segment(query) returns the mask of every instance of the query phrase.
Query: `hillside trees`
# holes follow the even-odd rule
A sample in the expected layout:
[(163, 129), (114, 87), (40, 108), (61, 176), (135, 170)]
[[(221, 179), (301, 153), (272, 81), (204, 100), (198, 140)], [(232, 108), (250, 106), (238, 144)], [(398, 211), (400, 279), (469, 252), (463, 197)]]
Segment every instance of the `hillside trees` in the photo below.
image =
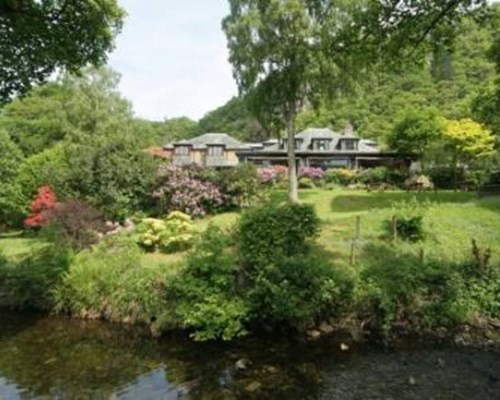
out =
[[(113, 71), (105, 68), (87, 68), (78, 76), (67, 74), (60, 76), (57, 81), (36, 88), (25, 97), (17, 99), (3, 108), (0, 114), (0, 126), (8, 132), (13, 140), (20, 146), (26, 156), (32, 155), (40, 152), (63, 140), (76, 140), (82, 136), (103, 137), (119, 131), (133, 135), (135, 128), (131, 106), (129, 102), (122, 97), (118, 91), (119, 75)], [(141, 138), (137, 132), (138, 138), (147, 141), (147, 137)]]
[(114, 37), (121, 30), (124, 13), (116, 0), (93, 1), (89, 0), (5, 0), (0, 3), (0, 77), (0, 103), (8, 101), (12, 96), (25, 93), (34, 85), (43, 82), (58, 69), (62, 68), (74, 72), (88, 64), (100, 65), (105, 63), (107, 52), (113, 48)]
[(297, 201), (297, 186), (294, 142), (297, 115), (304, 105), (317, 105), (322, 97), (336, 95), (341, 91), (349, 77), (355, 77), (356, 71), (360, 71), (384, 58), (391, 61), (402, 59), (420, 59), (432, 48), (448, 49), (458, 30), (463, 15), (472, 9), (476, 10), (486, 2), (479, 0), (467, 0), (382, 2), (370, 0), (359, 2), (326, 2), (318, 0), (274, 0), (266, 3), (256, 0), (229, 0), (231, 11), (223, 23), (235, 76), (241, 92), (245, 94), (261, 88), (261, 95), (271, 101), (285, 123), (287, 132), (289, 176), (289, 197), (291, 201)]
[(155, 140), (156, 132), (142, 129), (133, 117), (130, 103), (121, 97), (117, 89), (118, 75), (111, 70), (90, 68), (83, 71), (81, 77), (65, 74), (56, 81), (35, 89), (26, 97), (17, 99), (5, 107), (0, 116), (0, 124), (23, 151), (26, 157), (19, 167), (16, 178), (9, 188), (16, 194), (15, 201), (19, 213), (26, 213), (29, 201), (40, 186), (49, 184), (62, 201), (79, 199), (105, 211), (109, 217), (124, 218), (127, 214), (145, 206), (149, 199), (156, 170), (156, 162), (142, 150)]

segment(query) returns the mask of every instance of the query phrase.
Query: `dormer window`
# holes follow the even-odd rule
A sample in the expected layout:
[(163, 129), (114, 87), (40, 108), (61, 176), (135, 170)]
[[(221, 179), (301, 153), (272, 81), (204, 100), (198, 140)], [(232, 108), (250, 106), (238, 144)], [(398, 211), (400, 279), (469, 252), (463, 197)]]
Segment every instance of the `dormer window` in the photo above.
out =
[(341, 145), (341, 150), (352, 151), (354, 151), (358, 149), (358, 141), (354, 139), (342, 139), (341, 142), (340, 147)]
[(175, 155), (178, 156), (189, 156), (190, 152), (190, 146), (185, 145), (175, 146)]
[(312, 149), (318, 151), (322, 151), (329, 150), (330, 146), (330, 140), (328, 139), (314, 139), (312, 142)]
[(224, 153), (224, 146), (218, 145), (212, 145), (208, 146), (208, 156), (211, 157), (222, 157)]

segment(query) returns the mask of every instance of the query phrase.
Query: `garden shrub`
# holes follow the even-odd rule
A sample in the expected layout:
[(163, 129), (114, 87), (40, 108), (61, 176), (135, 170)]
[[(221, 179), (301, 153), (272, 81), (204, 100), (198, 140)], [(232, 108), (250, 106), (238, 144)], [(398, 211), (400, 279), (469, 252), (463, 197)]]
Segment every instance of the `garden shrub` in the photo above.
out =
[(264, 266), (274, 262), (279, 258), (297, 255), (305, 252), (307, 248), (307, 239), (314, 237), (319, 230), (319, 220), (312, 205), (299, 204), (286, 204), (282, 205), (268, 205), (248, 210), (243, 213), (239, 225), (239, 247), (242, 261), (251, 266)]
[(162, 323), (156, 328), (160, 330), (173, 325), (173, 309), (166, 299), (165, 294), (165, 288), (172, 272), (172, 265), (156, 264), (146, 267), (141, 262), (142, 254), (138, 246), (129, 238), (121, 236), (111, 236), (102, 241), (92, 249), (84, 251), (78, 254), (61, 281), (54, 291), (55, 303), (55, 311), (69, 314), (76, 317), (88, 319), (104, 319), (109, 321), (129, 323), (140, 323), (152, 326)]
[(316, 187), (315, 183), (311, 178), (305, 177), (301, 177), (298, 181), (298, 187), (301, 189), (312, 189)]
[(152, 251), (156, 250), (160, 250), (167, 253), (171, 253), (189, 249), (193, 244), (198, 232), (196, 227), (189, 215), (179, 212), (171, 212), (165, 220), (149, 218), (143, 219), (137, 229), (141, 234), (137, 242), (148, 250)]
[(436, 166), (430, 168), (426, 171), (434, 185), (438, 189), (454, 189), (458, 186), (462, 184), (466, 181), (465, 172), (465, 168), (457, 168), (446, 166)]
[(76, 250), (81, 250), (96, 244), (99, 240), (100, 235), (104, 234), (107, 230), (104, 215), (99, 211), (89, 205), (79, 201), (70, 201), (63, 203), (57, 203), (49, 210), (43, 212), (44, 225), (44, 232), (49, 239), (56, 243), (70, 247)]
[[(491, 279), (471, 271), (476, 268), (470, 260), (463, 262), (451, 263), (436, 259), (423, 260), (415, 254), (397, 249), (388, 245), (371, 245), (364, 250), (369, 254), (368, 263), (361, 272), (353, 305), (355, 311), (359, 319), (370, 325), (372, 329), (387, 333), (396, 329), (419, 331), (441, 327), (453, 327), (461, 323), (469, 323), (478, 317), (500, 318), (500, 285), (498, 279)], [(499, 269), (495, 268), (493, 273), (498, 273)]]
[(357, 170), (345, 169), (328, 169), (325, 174), (325, 180), (327, 183), (331, 183), (346, 186), (354, 184), (359, 183), (359, 173)]
[(167, 292), (176, 306), (176, 314), (182, 326), (192, 331), (191, 336), (196, 340), (204, 340), (219, 339), (228, 340), (246, 334), (245, 324), (248, 318), (248, 310), (244, 300), (236, 291), (236, 278), (238, 270), (237, 257), (229, 246), (232, 240), (217, 227), (210, 226), (204, 233), (197, 245), (189, 256), (185, 267), (171, 283)]
[(320, 249), (316, 251), (284, 258), (257, 269), (251, 269), (247, 276), (248, 282), (248, 299), (251, 312), (252, 320), (267, 324), (293, 323), (313, 320), (326, 312), (330, 315), (341, 312), (351, 296), (352, 284), (349, 276), (333, 266), (331, 262), (331, 255), (323, 253)]
[(221, 171), (214, 170), (210, 178), (212, 183), (216, 185), (222, 194), (223, 198), (223, 208), (226, 210), (231, 210), (252, 205), (261, 200), (262, 194), (262, 189), (257, 172), (257, 168), (252, 164), (246, 163), (236, 167), (220, 170)]
[(52, 291), (61, 280), (64, 273), (69, 267), (71, 260), (71, 255), (64, 247), (48, 245), (19, 259), (9, 260), (0, 256), (0, 307), (23, 310), (50, 311), (54, 305), (54, 301)]
[(324, 179), (325, 175), (325, 173), (321, 168), (309, 167), (302, 167), (299, 169), (298, 176), (300, 178), (307, 178), (312, 180), (315, 181)]
[(397, 327), (404, 329), (418, 329), (431, 327), (441, 323), (445, 319), (444, 308), (449, 296), (447, 292), (447, 282), (449, 278), (449, 272), (444, 264), (441, 268), (436, 264), (421, 264), (416, 255), (401, 252), (387, 246), (381, 245), (380, 247), (372, 246), (367, 249), (370, 255), (369, 263), (362, 272), (356, 293), (354, 307), (360, 319), (368, 320), (374, 330), (379, 330), (386, 333)]
[[(395, 218), (398, 237), (404, 240), (415, 241), (422, 240), (425, 236), (423, 221), (425, 213), (429, 205), (427, 202), (418, 201), (416, 197), (412, 197), (410, 200), (398, 202), (393, 205), (393, 218)], [(391, 226), (391, 233), (394, 228), (391, 221), (390, 228)]]
[(185, 169), (171, 165), (165, 165), (160, 168), (156, 189), (153, 194), (159, 213), (164, 214), (174, 211), (180, 211), (194, 217), (201, 217), (213, 212), (222, 207), (224, 203), (224, 199), (222, 193), (216, 185), (210, 182), (201, 180), (195, 177), (193, 172), (186, 168)]
[(47, 211), (51, 210), (55, 207), (56, 203), (56, 196), (54, 192), (50, 186), (46, 185), (39, 188), (36, 196), (31, 203), (30, 209), (31, 213), (25, 220), (25, 226), (29, 228), (37, 229), (41, 228), (47, 224)]
[(260, 182), (264, 184), (271, 185), (283, 184), (287, 181), (288, 177), (288, 169), (286, 166), (278, 165), (274, 165), (265, 168), (261, 168), (258, 170), (258, 174)]
[(363, 170), (359, 173), (359, 178), (360, 182), (366, 185), (378, 185), (388, 183), (388, 169), (385, 167), (376, 167), (374, 168), (370, 168)]

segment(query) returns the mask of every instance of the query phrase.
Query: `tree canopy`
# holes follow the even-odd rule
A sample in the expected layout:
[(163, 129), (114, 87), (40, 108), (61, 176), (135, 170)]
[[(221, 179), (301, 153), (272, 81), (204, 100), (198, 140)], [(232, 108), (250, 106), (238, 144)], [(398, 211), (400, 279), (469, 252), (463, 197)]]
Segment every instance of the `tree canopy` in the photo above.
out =
[(112, 49), (114, 37), (121, 29), (124, 12), (119, 6), (117, 0), (46, 0), (42, 1), (32, 0), (2, 0), (0, 4), (0, 82), (0, 103), (7, 101), (15, 95), (25, 93), (35, 84), (43, 82), (58, 69), (66, 69), (75, 72), (89, 63), (97, 65), (105, 63), (107, 52)]
[(413, 154), (417, 156), (420, 161), (424, 164), (425, 156), (428, 151), (430, 146), (440, 138), (442, 133), (442, 125), (437, 111), (432, 109), (426, 109), (422, 110), (408, 110), (402, 115), (400, 120), (396, 123), (391, 135), (388, 138), (388, 144), (390, 148), (404, 154)]
[[(223, 21), (235, 77), (241, 92), (245, 94), (258, 91), (261, 98), (266, 99), (267, 105), (277, 112), (286, 124), (288, 141), (289, 195), (291, 201), (297, 200), (296, 165), (294, 151), (294, 137), (296, 129), (296, 117), (303, 106), (318, 106), (325, 97), (329, 99), (344, 92), (347, 82), (358, 81), (362, 73), (377, 71), (370, 64), (378, 65), (382, 60), (414, 59), (419, 62), (432, 48), (437, 56), (450, 48), (464, 15), (471, 11), (479, 12), (486, 3), (482, 0), (403, 0), (392, 2), (369, 0), (355, 2), (349, 1), (327, 2), (319, 0), (273, 0), (266, 2), (255, 0), (229, 0), (231, 14)], [(442, 74), (436, 68), (436, 75)]]

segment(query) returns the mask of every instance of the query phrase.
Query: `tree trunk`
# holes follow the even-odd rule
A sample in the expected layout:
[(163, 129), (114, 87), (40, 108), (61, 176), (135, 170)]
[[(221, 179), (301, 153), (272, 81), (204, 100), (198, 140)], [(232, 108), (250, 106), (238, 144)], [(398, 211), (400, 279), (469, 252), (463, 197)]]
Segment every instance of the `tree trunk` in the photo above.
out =
[(296, 108), (295, 104), (290, 105), (286, 118), (287, 141), (288, 161), (288, 170), (289, 184), (288, 191), (289, 201), (293, 203), (298, 202), (298, 189), (297, 170), (297, 166), (295, 152), (295, 137), (296, 131), (295, 122), (296, 112)]

